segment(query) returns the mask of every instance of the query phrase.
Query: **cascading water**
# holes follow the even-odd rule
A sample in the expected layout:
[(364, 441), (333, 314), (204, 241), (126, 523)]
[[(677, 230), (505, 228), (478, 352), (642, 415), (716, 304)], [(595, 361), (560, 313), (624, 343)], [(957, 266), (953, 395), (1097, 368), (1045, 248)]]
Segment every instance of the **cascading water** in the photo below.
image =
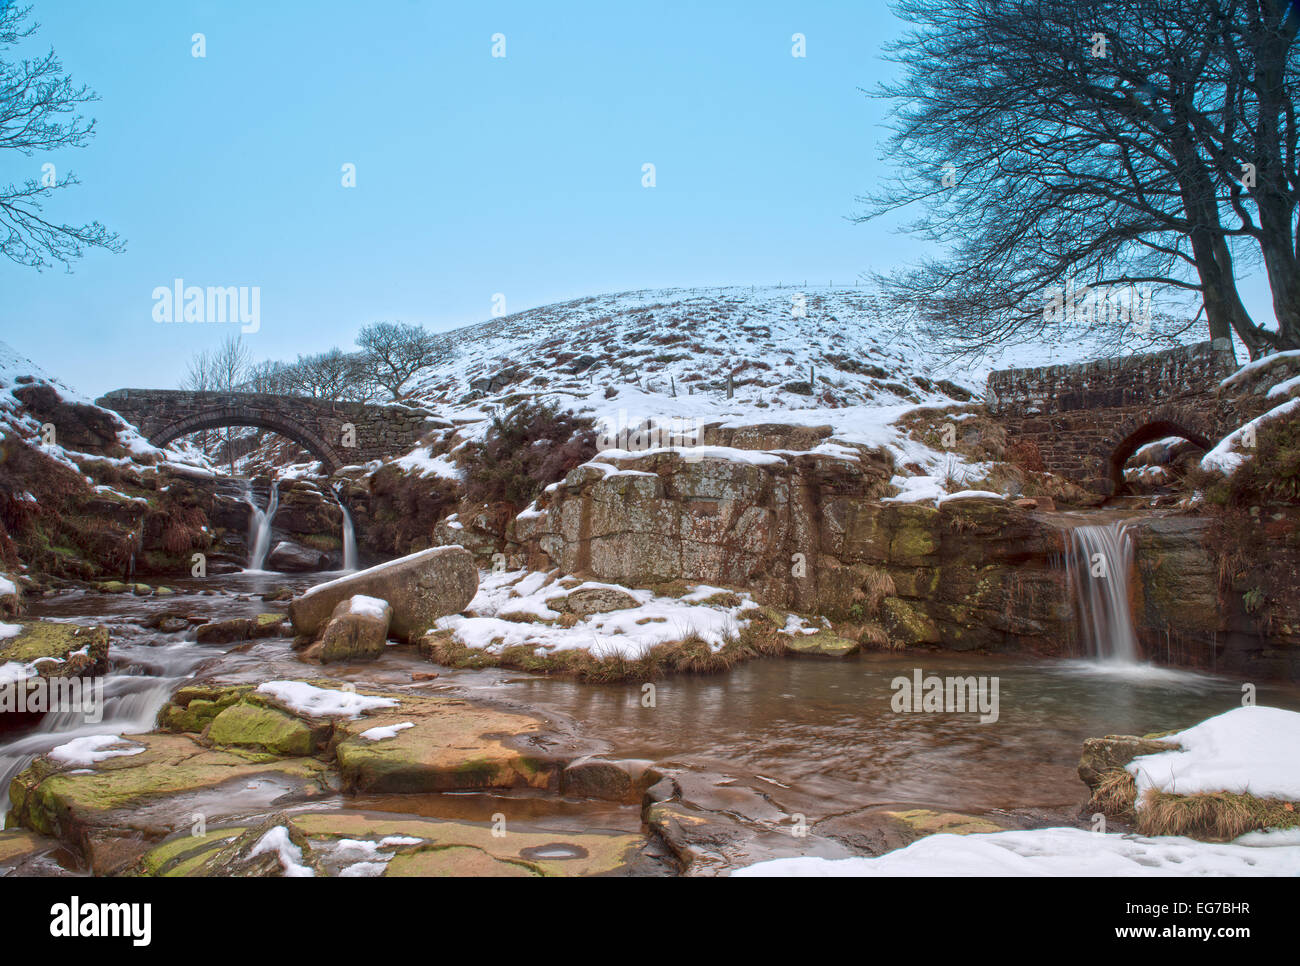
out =
[(342, 512), (343, 523), (342, 524), (343, 570), (354, 571), (358, 569), (358, 563), (355, 542), (355, 534), (353, 522), (349, 512), (343, 501), (339, 498), (339, 506)]
[(253, 523), (250, 529), (250, 541), (251, 551), (248, 569), (254, 571), (264, 571), (266, 558), (269, 551), (272, 532), (272, 524), (278, 505), (278, 487), (273, 479), (270, 488), (267, 506), (264, 512), (258, 509), (252, 499), (250, 490), (249, 501), (254, 511)]
[(1089, 656), (1096, 660), (1118, 663), (1137, 663), (1139, 655), (1134, 623), (1129, 602), (1129, 575), (1133, 559), (1133, 544), (1123, 521), (1109, 524), (1081, 526), (1070, 529), (1066, 560), (1067, 573), (1078, 611), (1081, 640)]

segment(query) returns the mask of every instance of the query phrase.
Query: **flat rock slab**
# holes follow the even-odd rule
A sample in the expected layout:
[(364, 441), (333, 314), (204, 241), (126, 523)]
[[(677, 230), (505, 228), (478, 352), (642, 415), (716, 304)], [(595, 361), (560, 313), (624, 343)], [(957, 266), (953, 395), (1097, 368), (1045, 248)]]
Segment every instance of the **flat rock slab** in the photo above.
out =
[(305, 800), (331, 792), (334, 784), (325, 763), (309, 758), (276, 759), (268, 755), (202, 747), (192, 735), (152, 734), (124, 738), (124, 745), (143, 746), (143, 752), (105, 759), (88, 768), (63, 766), (41, 757), (10, 782), (11, 820), (26, 828), (56, 838), (83, 856), (96, 874), (114, 874), (132, 865), (155, 841), (193, 825), (196, 813), (213, 822), (282, 801)]
[[(314, 869), (321, 875), (449, 876), (532, 877), (664, 874), (665, 868), (654, 857), (645, 855), (646, 837), (633, 833), (595, 829), (572, 832), (545, 830), (519, 823), (497, 830), (490, 824), (341, 809), (292, 813), (284, 822), (294, 836), (304, 836)], [(174, 877), (211, 875), (235, 842), (248, 833), (247, 825), (208, 831), (204, 836), (178, 835), (150, 850), (139, 865), (145, 875)]]
[[(558, 790), (560, 771), (579, 751), (574, 741), (546, 733), (543, 720), (523, 714), (481, 706), (456, 698), (401, 695), (399, 707), (373, 712), (357, 720), (337, 723), (335, 753), (346, 790), (370, 793), (436, 792), (488, 788), (529, 788)], [(369, 740), (362, 733), (383, 728), (394, 729), (391, 737)]]

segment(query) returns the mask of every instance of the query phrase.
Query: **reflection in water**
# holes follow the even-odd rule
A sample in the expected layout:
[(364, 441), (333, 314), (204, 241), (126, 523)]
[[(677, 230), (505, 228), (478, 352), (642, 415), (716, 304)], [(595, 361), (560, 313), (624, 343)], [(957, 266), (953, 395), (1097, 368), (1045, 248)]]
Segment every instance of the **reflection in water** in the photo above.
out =
[[(1025, 663), (1000, 656), (918, 655), (868, 655), (840, 662), (799, 659), (754, 661), (719, 677), (676, 677), (657, 683), (656, 708), (642, 708), (640, 685), (592, 687), (558, 680), (522, 679), (511, 683), (511, 697), (572, 717), (623, 756), (675, 761), (742, 777), (760, 776), (828, 799), (827, 811), (879, 802), (924, 802), (960, 810), (1081, 805), (1087, 792), (1075, 773), (1084, 738), (1117, 733), (1149, 733), (1186, 727), (1241, 704), (1240, 682), (1188, 672), (1136, 668), (1127, 676), (1083, 662)], [(926, 674), (999, 676), (1000, 715), (996, 723), (980, 724), (978, 714), (894, 713), (890, 707), (892, 679), (911, 675), (918, 665)], [(1260, 690), (1259, 702), (1300, 709), (1300, 689), (1284, 685)]]

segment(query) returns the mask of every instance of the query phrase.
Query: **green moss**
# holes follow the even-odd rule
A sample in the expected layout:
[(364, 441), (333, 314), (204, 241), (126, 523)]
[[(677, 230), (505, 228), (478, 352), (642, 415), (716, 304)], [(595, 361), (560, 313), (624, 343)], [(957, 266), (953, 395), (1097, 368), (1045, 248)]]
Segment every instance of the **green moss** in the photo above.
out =
[(207, 739), (217, 745), (230, 745), (264, 750), (271, 754), (287, 756), (312, 755), (318, 745), (313, 729), (299, 719), (274, 709), (242, 702), (224, 709), (213, 718), (207, 730)]

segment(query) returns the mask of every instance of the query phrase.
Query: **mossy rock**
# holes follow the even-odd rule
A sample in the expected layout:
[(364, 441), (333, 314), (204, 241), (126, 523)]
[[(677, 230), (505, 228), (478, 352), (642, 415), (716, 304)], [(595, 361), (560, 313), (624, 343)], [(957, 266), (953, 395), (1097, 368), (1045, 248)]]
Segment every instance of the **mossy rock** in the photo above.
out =
[(184, 833), (168, 840), (148, 852), (141, 860), (139, 873), (146, 876), (182, 877), (192, 874), (245, 831), (242, 826), (208, 831), (204, 834), (196, 836), (190, 833)]
[(198, 685), (183, 687), (173, 694), (170, 700), (159, 712), (157, 722), (160, 730), (200, 734), (220, 712), (237, 703), (253, 689), (253, 685), (231, 686), (227, 687)]
[(13, 662), (28, 664), (39, 660), (36, 670), (44, 677), (65, 677), (98, 674), (106, 672), (110, 638), (108, 628), (103, 626), (87, 627), (75, 624), (41, 620), (23, 620), (18, 622), (22, 629), (13, 637), (0, 640), (0, 663)]
[(208, 726), (205, 736), (208, 741), (216, 745), (245, 747), (259, 749), (278, 756), (312, 756), (328, 739), (330, 728), (328, 724), (314, 727), (302, 720), (278, 709), (242, 701), (218, 712)]
[(1003, 827), (995, 823), (979, 817), (956, 813), (943, 813), (928, 809), (911, 809), (902, 811), (887, 811), (886, 814), (902, 823), (919, 837), (934, 834), (952, 834), (963, 835), (1004, 831)]
[(881, 603), (880, 622), (892, 641), (903, 646), (910, 646), (918, 644), (938, 644), (943, 638), (936, 623), (921, 611), (917, 605), (896, 597), (886, 597)]
[(786, 641), (786, 648), (797, 655), (820, 656), (838, 658), (847, 657), (859, 650), (859, 642), (838, 636), (827, 630), (821, 630), (813, 634), (797, 634)]
[(334, 784), (324, 763), (308, 758), (272, 759), (247, 750), (204, 748), (193, 736), (152, 733), (123, 739), (124, 743), (144, 747), (139, 753), (102, 760), (92, 768), (68, 768), (41, 756), (10, 782), (10, 823), (56, 838), (86, 859), (96, 874), (115, 874), (131, 868), (157, 842), (177, 830), (188, 828), (196, 811), (215, 822), (254, 806), (256, 797), (248, 789), (260, 787), (276, 801), (304, 800), (330, 793)]

